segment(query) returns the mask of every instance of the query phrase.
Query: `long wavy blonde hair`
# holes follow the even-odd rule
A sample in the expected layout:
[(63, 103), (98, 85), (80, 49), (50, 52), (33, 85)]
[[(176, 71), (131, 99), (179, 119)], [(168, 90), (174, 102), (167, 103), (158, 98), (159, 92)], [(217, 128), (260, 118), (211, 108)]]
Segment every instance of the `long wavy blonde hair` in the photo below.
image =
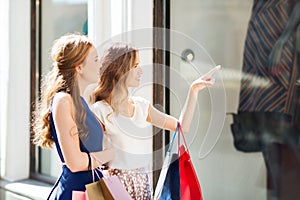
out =
[(81, 137), (87, 134), (87, 128), (85, 124), (86, 114), (85, 110), (81, 102), (79, 88), (77, 78), (76, 66), (84, 63), (90, 49), (93, 45), (91, 41), (86, 36), (78, 34), (68, 34), (61, 37), (54, 42), (51, 52), (51, 56), (53, 60), (51, 71), (43, 77), (41, 88), (41, 97), (36, 105), (36, 109), (33, 113), (33, 121), (32, 125), (34, 134), (33, 143), (46, 148), (52, 147), (54, 142), (50, 128), (50, 105), (55, 94), (59, 92), (64, 92), (71, 95), (73, 103), (73, 114), (77, 126), (79, 137)]
[(138, 51), (138, 49), (126, 43), (117, 42), (111, 45), (105, 52), (101, 60), (100, 77), (98, 84), (92, 95), (92, 103), (99, 101), (104, 100), (110, 105), (115, 113), (119, 113), (119, 107), (120, 103), (127, 100), (128, 96), (128, 88), (126, 84), (128, 73), (134, 66)]

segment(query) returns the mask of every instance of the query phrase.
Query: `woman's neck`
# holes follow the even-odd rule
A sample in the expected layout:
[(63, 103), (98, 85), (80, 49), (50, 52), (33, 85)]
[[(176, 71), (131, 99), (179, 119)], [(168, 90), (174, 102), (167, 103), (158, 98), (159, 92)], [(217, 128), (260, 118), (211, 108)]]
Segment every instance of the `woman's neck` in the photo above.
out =
[(87, 84), (79, 82), (78, 83), (80, 94), (80, 96), (83, 96), (86, 88), (87, 88)]
[(132, 100), (128, 99), (123, 101), (119, 104), (119, 113), (128, 117), (132, 117), (133, 116), (134, 108), (135, 110), (134, 106), (134, 102), (133, 104)]

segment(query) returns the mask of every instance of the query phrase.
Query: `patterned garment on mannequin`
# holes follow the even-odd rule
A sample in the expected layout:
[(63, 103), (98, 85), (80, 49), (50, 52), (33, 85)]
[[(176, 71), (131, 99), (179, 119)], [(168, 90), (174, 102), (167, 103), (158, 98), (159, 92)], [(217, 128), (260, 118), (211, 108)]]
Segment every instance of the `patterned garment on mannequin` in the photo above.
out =
[(295, 1), (281, 0), (254, 0), (251, 18), (249, 22), (246, 39), (244, 51), (240, 97), (239, 111), (250, 111), (273, 112), (288, 114), (293, 115), (293, 100), (294, 90), (297, 72), (297, 54), (295, 48), (295, 34), (292, 34), (282, 51), (283, 55), (280, 61), (281, 71), (277, 76), (271, 74), (268, 70), (268, 57), (275, 43), (279, 38), (286, 26), (291, 12), (295, 4)]

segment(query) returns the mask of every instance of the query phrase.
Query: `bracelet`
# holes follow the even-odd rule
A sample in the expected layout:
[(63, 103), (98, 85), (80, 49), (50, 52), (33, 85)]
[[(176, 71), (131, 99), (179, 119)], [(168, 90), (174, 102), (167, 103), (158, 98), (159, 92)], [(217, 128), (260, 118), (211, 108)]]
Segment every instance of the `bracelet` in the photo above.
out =
[(91, 170), (91, 157), (89, 153), (87, 151), (88, 159), (88, 170)]

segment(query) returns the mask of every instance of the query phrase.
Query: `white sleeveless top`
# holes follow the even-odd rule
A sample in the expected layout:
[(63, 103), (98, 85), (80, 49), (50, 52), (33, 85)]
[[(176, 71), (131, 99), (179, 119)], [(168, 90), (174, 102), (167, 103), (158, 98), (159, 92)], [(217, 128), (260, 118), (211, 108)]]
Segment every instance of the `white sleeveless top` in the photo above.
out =
[(134, 169), (142, 167), (149, 167), (152, 159), (152, 132), (150, 135), (146, 128), (151, 125), (151, 124), (146, 121), (148, 115), (148, 111), (150, 103), (149, 101), (141, 97), (133, 97), (129, 97), (131, 98), (135, 106), (134, 112), (132, 117), (128, 117), (120, 114), (116, 115), (113, 111), (111, 107), (108, 103), (104, 101), (100, 101), (95, 103), (91, 106), (91, 110), (95, 113), (105, 126), (106, 131), (104, 135), (103, 144), (104, 149), (106, 148), (110, 148), (114, 149), (115, 157), (112, 163), (111, 168), (123, 169)]

